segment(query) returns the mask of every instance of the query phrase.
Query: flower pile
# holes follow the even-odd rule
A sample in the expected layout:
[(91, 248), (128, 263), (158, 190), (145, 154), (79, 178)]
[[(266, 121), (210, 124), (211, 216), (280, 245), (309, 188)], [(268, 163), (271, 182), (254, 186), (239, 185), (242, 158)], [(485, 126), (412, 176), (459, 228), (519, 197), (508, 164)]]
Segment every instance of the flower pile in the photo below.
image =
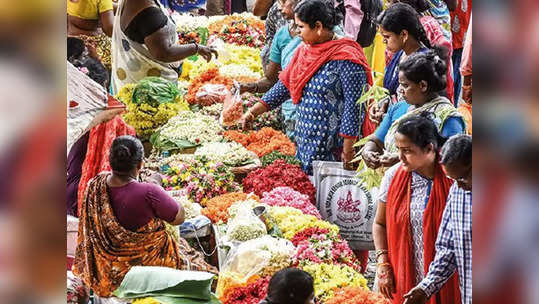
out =
[(368, 291), (367, 281), (361, 274), (352, 268), (347, 266), (322, 263), (323, 264), (310, 264), (302, 268), (305, 271), (313, 276), (314, 282), (315, 296), (323, 302), (331, 298), (335, 294), (335, 289), (343, 287), (351, 286), (364, 288)]
[(311, 227), (303, 230), (295, 234), (291, 241), (293, 245), (297, 246), (302, 242), (309, 239), (314, 238), (321, 237), (319, 236), (325, 235), (330, 238), (333, 239), (337, 239), (338, 235), (334, 231), (330, 231), (330, 229), (324, 228), (315, 227)]
[(252, 282), (242, 285), (237, 286), (234, 288), (229, 288), (225, 289), (225, 292), (220, 299), (224, 304), (257, 304), (266, 297), (268, 285), (271, 278), (270, 276), (263, 278), (258, 278)]
[(235, 203), (249, 199), (260, 201), (259, 197), (255, 195), (251, 194), (247, 194), (242, 192), (233, 192), (218, 196), (206, 201), (206, 207), (202, 209), (202, 214), (209, 218), (213, 223), (218, 223), (220, 222), (227, 223), (230, 216), (228, 209)]
[(175, 200), (183, 206), (185, 213), (185, 219), (191, 219), (201, 215), (201, 212), (202, 208), (199, 204), (192, 202), (186, 195), (180, 194), (182, 195), (172, 195)]
[(247, 134), (232, 130), (224, 133), (225, 138), (235, 141), (241, 144), (249, 150), (255, 153), (260, 157), (275, 151), (288, 155), (295, 155), (296, 151), (296, 147), (285, 134), (268, 127), (265, 127), (258, 131), (253, 131)]
[[(226, 86), (230, 90), (233, 85), (233, 80), (232, 78), (220, 75), (218, 68), (210, 68), (201, 74), (192, 81), (188, 89), (188, 91), (185, 97), (186, 101), (190, 104), (198, 104), (197, 101), (196, 94), (201, 87), (205, 84), (222, 84)], [(207, 106), (212, 104), (199, 104), (202, 106)]]
[(221, 114), (223, 108), (223, 104), (219, 103), (214, 104), (209, 106), (202, 107), (199, 111), (201, 114), (211, 116), (218, 120)]
[(140, 138), (147, 139), (153, 134), (156, 129), (165, 124), (168, 120), (176, 115), (181, 111), (189, 110), (189, 105), (180, 96), (173, 102), (159, 104), (154, 106), (147, 103), (142, 103), (138, 104), (134, 103), (132, 99), (136, 84), (127, 84), (118, 91), (116, 98), (127, 106), (127, 112), (123, 116), (125, 122), (135, 128), (137, 134)]
[(303, 214), (300, 210), (290, 207), (270, 207), (269, 213), (276, 221), (279, 228), (285, 238), (291, 240), (299, 232), (307, 229), (316, 227), (320, 229), (328, 229), (330, 233), (337, 235), (339, 231), (339, 227), (326, 221), (320, 220), (313, 216)]
[(178, 32), (178, 43), (181, 45), (187, 44), (194, 43), (205, 45), (207, 41), (209, 34), (208, 29), (203, 27), (199, 27), (195, 29), (190, 31), (186, 31)]
[(264, 192), (269, 192), (277, 187), (289, 187), (303, 194), (308, 196), (312, 204), (314, 204), (316, 191), (309, 178), (298, 166), (289, 164), (282, 160), (277, 160), (273, 163), (265, 168), (258, 169), (249, 173), (243, 180), (243, 186), (246, 192), (253, 192), (261, 197)]
[(158, 129), (151, 139), (154, 148), (162, 151), (177, 150), (198, 146), (204, 143), (221, 141), (224, 138), (221, 136), (223, 129), (216, 120), (212, 117), (189, 111), (182, 111), (173, 117), (164, 125)]
[(212, 142), (210, 143), (205, 143), (200, 147), (199, 147), (195, 153), (195, 155), (204, 156), (210, 160), (216, 162), (221, 162), (228, 166), (237, 167), (252, 164), (254, 161), (252, 152), (248, 151), (246, 148), (239, 144), (234, 142)]
[(276, 151), (275, 151), (268, 154), (267, 154), (261, 158), (261, 162), (263, 167), (266, 167), (271, 164), (275, 161), (279, 159), (283, 160), (287, 163), (292, 165), (296, 165), (300, 166), (301, 162), (293, 156), (291, 155), (286, 155)]
[(176, 190), (185, 189), (188, 197), (192, 200), (204, 206), (206, 201), (214, 197), (230, 192), (241, 191), (241, 186), (234, 181), (234, 174), (230, 172), (228, 167), (221, 163), (216, 163), (209, 161), (203, 157), (197, 157), (190, 160), (186, 160), (175, 163), (166, 170), (166, 177), (163, 181), (163, 185), (166, 190)]
[(268, 192), (263, 193), (262, 203), (272, 206), (286, 206), (295, 208), (302, 211), (305, 214), (314, 216), (319, 219), (321, 219), (321, 216), (318, 210), (310, 201), (308, 196), (296, 191), (289, 187), (277, 187), (272, 190)]
[(358, 271), (361, 271), (359, 263), (351, 249), (349, 248), (348, 243), (339, 238), (332, 238), (326, 235), (317, 235), (300, 242), (297, 246), (297, 251), (293, 258), (293, 262), (294, 266), (303, 266), (314, 263), (322, 263), (346, 265), (351, 267)]
[[(265, 127), (269, 127), (278, 130), (282, 130), (281, 117), (281, 106), (270, 111), (268, 111), (258, 116), (253, 123), (253, 130), (259, 130)], [(257, 103), (261, 101), (261, 97), (248, 93), (242, 94), (242, 98), (244, 105), (244, 112), (246, 112), (249, 108), (253, 106)]]
[(262, 48), (265, 42), (264, 27), (264, 22), (249, 13), (245, 13), (241, 14), (235, 14), (231, 16), (228, 16), (221, 20), (213, 23), (208, 26), (209, 32), (227, 43), (230, 43), (240, 45), (246, 45), (252, 47)]
[(392, 302), (385, 298), (382, 294), (370, 291), (364, 288), (352, 286), (348, 286), (335, 290), (333, 297), (329, 299), (324, 303), (329, 304), (354, 304), (358, 303), (367, 304), (389, 304)]

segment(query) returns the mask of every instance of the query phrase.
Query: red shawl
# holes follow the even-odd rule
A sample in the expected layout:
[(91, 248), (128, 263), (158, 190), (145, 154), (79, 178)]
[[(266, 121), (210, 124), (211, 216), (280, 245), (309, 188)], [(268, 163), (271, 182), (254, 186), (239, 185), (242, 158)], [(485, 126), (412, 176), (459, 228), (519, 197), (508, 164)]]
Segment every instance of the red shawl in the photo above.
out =
[(323, 65), (329, 61), (336, 60), (348, 60), (352, 62), (363, 66), (367, 75), (368, 84), (372, 85), (373, 83), (371, 71), (362, 48), (356, 41), (346, 38), (336, 40), (332, 40), (321, 44), (311, 45), (301, 44), (295, 53), (290, 63), (287, 67), (280, 75), (280, 79), (289, 91), (294, 104), (298, 104), (302, 96), (303, 89), (307, 83)]
[(99, 173), (103, 171), (109, 171), (111, 170), (109, 162), (109, 151), (113, 141), (116, 137), (124, 135), (135, 135), (135, 130), (124, 122), (120, 115), (118, 115), (110, 121), (98, 125), (91, 129), (89, 137), (87, 154), (83, 164), (81, 179), (79, 183), (78, 194), (78, 214), (80, 214), (81, 207), (85, 194), (88, 182)]
[[(392, 304), (400, 304), (404, 300), (403, 295), (416, 286), (414, 264), (410, 218), (410, 207), (412, 174), (399, 167), (392, 181), (389, 189), (386, 210), (386, 218), (389, 259), (394, 271), (396, 292)], [(428, 203), (423, 218), (424, 262), (425, 268), (424, 273), (428, 273), (428, 268), (435, 256), (435, 244), (447, 198), (452, 182), (443, 172), (440, 165), (436, 165), (432, 188)], [(460, 293), (457, 273), (446, 283), (439, 293), (432, 296), (428, 304), (451, 304), (460, 303)]]

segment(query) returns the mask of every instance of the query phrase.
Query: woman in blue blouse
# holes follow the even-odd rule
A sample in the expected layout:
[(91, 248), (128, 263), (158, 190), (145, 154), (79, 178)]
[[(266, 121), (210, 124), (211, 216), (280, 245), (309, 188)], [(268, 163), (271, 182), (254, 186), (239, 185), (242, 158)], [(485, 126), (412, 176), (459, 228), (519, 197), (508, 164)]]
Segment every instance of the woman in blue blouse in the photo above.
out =
[(244, 128), (259, 115), (280, 105), (290, 97), (297, 106), (297, 122), (295, 128), (297, 147), (296, 157), (301, 161), (303, 170), (312, 175), (312, 160), (342, 160), (347, 168), (354, 155), (353, 145), (358, 137), (361, 123), (366, 113), (355, 103), (369, 84), (372, 84), (372, 77), (362, 49), (357, 42), (346, 38), (337, 39), (332, 29), (343, 19), (331, 4), (320, 0), (302, 1), (295, 9), (295, 17), (303, 42), (297, 49), (289, 65), (280, 75), (280, 80), (262, 97), (262, 102), (255, 105), (244, 114), (240, 122)]

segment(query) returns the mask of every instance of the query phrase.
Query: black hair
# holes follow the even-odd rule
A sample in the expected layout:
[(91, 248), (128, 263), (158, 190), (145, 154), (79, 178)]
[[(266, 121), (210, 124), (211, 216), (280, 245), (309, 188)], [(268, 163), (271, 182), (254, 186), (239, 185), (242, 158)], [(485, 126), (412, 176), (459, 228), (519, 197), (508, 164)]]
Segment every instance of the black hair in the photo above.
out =
[(420, 14), (430, 9), (430, 5), (428, 4), (426, 0), (397, 0), (393, 2), (395, 3), (399, 2), (408, 4), (416, 10)]
[(295, 268), (287, 268), (276, 272), (270, 280), (266, 300), (271, 304), (304, 304), (309, 297), (314, 293), (314, 281), (312, 276), (308, 273), (302, 270)]
[(128, 135), (123, 135), (125, 136), (120, 136), (114, 139), (110, 149), (109, 158), (110, 165), (113, 171), (121, 175), (125, 175), (129, 173), (137, 167), (143, 159), (144, 153), (144, 149), (142, 144), (140, 140), (135, 137)]
[(317, 21), (321, 22), (324, 28), (332, 30), (334, 26), (336, 26), (340, 24), (343, 18), (342, 14), (334, 7), (333, 1), (321, 0), (303, 0), (296, 5), (293, 12), (297, 15), (298, 19), (305, 23), (309, 24), (310, 28), (314, 28)]
[(390, 6), (378, 16), (377, 23), (386, 30), (394, 33), (399, 34), (404, 30), (407, 30), (409, 34), (425, 45), (427, 48), (431, 48), (431, 44), (420, 21), (420, 16), (414, 8), (408, 4), (404, 3), (395, 3)]
[(67, 40), (67, 60), (73, 63), (73, 60), (77, 59), (81, 59), (80, 57), (82, 56), (86, 47), (84, 41), (78, 38), (72, 37), (68, 37)]
[(472, 164), (472, 137), (468, 135), (462, 134), (458, 134), (460, 135), (455, 135), (449, 138), (442, 148), (440, 154), (440, 163), (446, 165), (456, 164), (458, 163), (467, 166)]
[(432, 143), (435, 151), (438, 151), (443, 144), (445, 143), (446, 139), (440, 135), (436, 126), (431, 118), (432, 113), (428, 112), (424, 112), (419, 115), (413, 115), (402, 120), (397, 127), (397, 132), (405, 136), (414, 144), (422, 149), (426, 149)]
[(77, 59), (72, 62), (74, 66), (80, 69), (85, 68), (88, 70), (87, 75), (96, 82), (101, 85), (107, 89), (107, 85), (109, 80), (109, 72), (101, 62), (91, 57), (85, 57), (81, 59)]
[(404, 73), (404, 76), (411, 81), (418, 83), (423, 80), (428, 83), (428, 91), (438, 93), (446, 90), (447, 82), (447, 73), (448, 65), (447, 50), (445, 47), (437, 46), (426, 52), (416, 52), (412, 54), (399, 65), (399, 71)]

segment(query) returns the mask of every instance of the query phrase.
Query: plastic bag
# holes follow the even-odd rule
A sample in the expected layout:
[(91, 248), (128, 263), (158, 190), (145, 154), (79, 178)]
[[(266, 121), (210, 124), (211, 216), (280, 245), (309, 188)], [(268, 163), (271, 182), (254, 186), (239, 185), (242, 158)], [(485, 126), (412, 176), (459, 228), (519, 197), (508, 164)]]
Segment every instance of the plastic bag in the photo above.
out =
[(236, 216), (229, 222), (227, 232), (227, 236), (229, 240), (234, 241), (245, 241), (257, 238), (267, 234), (266, 226), (254, 213), (251, 208), (239, 208), (237, 212)]
[(225, 85), (221, 84), (204, 84), (198, 91), (195, 96), (197, 104), (205, 106), (210, 105), (217, 103), (223, 103), (228, 95), (230, 95), (230, 92)]
[(231, 249), (220, 269), (217, 292), (218, 296), (231, 287), (238, 284), (242, 284), (246, 282), (255, 275), (263, 277), (272, 275), (282, 269), (289, 267), (292, 262), (292, 257), (296, 249), (292, 243), (286, 239), (276, 238), (267, 235), (259, 238), (247, 241)]
[(240, 91), (239, 89), (236, 89), (234, 95), (231, 94), (227, 95), (224, 101), (223, 109), (221, 113), (220, 120), (221, 125), (225, 126), (229, 126), (236, 125), (238, 121), (239, 121), (243, 114), (243, 102), (241, 98)]

